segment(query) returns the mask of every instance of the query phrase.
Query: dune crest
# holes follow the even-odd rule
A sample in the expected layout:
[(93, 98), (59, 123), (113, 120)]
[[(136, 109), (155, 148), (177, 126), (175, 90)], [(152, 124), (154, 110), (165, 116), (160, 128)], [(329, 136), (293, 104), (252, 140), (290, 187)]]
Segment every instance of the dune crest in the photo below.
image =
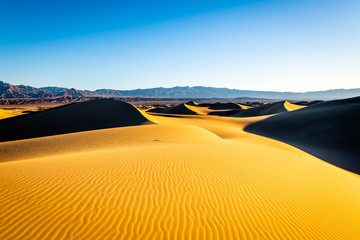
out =
[(298, 107), (294, 105), (293, 107), (289, 102), (288, 105), (285, 101), (281, 101), (281, 102), (270, 103), (255, 107), (251, 107), (243, 105), (237, 104), (237, 106), (239, 107), (230, 109), (219, 111), (210, 112), (209, 115), (227, 116), (230, 117), (250, 117), (263, 116), (268, 115), (277, 114), (289, 111), (288, 108), (291, 110), (295, 110), (295, 108), (299, 108)]
[(284, 106), (287, 110), (288, 111), (292, 111), (300, 109), (306, 107), (306, 106), (294, 104), (295, 103), (291, 103), (287, 101), (284, 102)]
[(190, 109), (189, 108), (187, 104), (183, 103), (172, 107), (158, 108), (151, 109), (146, 112), (152, 113), (156, 113), (173, 114), (177, 114), (192, 115), (196, 115), (198, 114)]
[(128, 103), (107, 99), (102, 99), (79, 103), (76, 103), (54, 108), (40, 112), (37, 112), (13, 118), (0, 120), (0, 142), (55, 135), (84, 131), (108, 128), (149, 124), (153, 123), (148, 119), (134, 107)]

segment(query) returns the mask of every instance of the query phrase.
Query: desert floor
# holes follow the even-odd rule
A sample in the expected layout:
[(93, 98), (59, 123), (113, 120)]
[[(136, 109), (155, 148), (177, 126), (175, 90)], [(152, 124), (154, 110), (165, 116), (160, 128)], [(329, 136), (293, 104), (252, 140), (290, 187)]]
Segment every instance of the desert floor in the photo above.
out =
[[(98, 100), (59, 107), (48, 110), (11, 117), (11, 110), (1, 110), (0, 115), (8, 117), (0, 121), (0, 173), (0, 239), (360, 239), (360, 181), (357, 161), (360, 157), (357, 149), (359, 139), (347, 132), (350, 127), (357, 127), (351, 132), (356, 135), (360, 128), (356, 124), (360, 110), (360, 99), (351, 99), (306, 106), (283, 102), (254, 107), (237, 104), (199, 104), (192, 102), (173, 107), (140, 109), (125, 103), (109, 100)], [(334, 120), (333, 116), (338, 110), (342, 117)], [(275, 133), (270, 131), (273, 127), (278, 129)], [(331, 139), (340, 139), (341, 144)], [(274, 121), (282, 126), (272, 125)]]

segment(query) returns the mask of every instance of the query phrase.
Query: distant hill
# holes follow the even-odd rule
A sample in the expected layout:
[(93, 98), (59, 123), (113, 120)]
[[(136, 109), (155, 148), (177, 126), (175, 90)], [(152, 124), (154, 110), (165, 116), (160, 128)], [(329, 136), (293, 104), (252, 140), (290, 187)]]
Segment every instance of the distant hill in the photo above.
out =
[(83, 91), (79, 91), (73, 88), (69, 89), (65, 88), (50, 87), (42, 88), (37, 88), (29, 86), (21, 85), (13, 85), (0, 81), (0, 98), (6, 99), (11, 98), (45, 98), (68, 97), (80, 97), (84, 96)]
[(254, 91), (223, 88), (205, 87), (200, 86), (192, 87), (184, 87), (160, 88), (125, 90), (99, 89), (94, 91), (84, 90), (79, 90), (72, 88), (49, 87), (39, 88), (35, 88), (30, 86), (18, 85), (13, 85), (6, 83), (0, 81), (0, 98), (41, 98), (70, 97), (76, 98), (77, 97), (139, 97), (162, 98), (230, 98), (234, 99), (255, 98), (269, 99), (290, 100), (328, 100), (346, 98), (360, 96), (360, 88), (352, 89), (339, 89), (323, 91), (303, 92), (305, 93), (295, 92)]
[(49, 91), (45, 91), (41, 89), (35, 88), (28, 86), (20, 85), (16, 86), (0, 81), (0, 97), (3, 98), (31, 98), (50, 97), (54, 97), (53, 93)]
[(360, 88), (354, 89), (341, 89), (322, 91), (304, 92), (306, 93), (288, 92), (260, 91), (243, 90), (223, 88), (205, 87), (197, 86), (195, 87), (183, 87), (161, 88), (126, 90), (122, 90), (100, 89), (93, 92), (97, 95), (127, 96), (144, 97), (154, 97), (177, 98), (245, 98), (243, 97), (252, 98), (272, 99), (293, 100), (328, 100), (352, 97), (360, 95)]

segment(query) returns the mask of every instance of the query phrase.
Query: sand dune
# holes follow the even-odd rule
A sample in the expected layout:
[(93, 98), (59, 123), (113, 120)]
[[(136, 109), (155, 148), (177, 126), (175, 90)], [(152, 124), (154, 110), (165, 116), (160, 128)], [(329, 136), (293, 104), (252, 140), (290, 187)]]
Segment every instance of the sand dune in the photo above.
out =
[(149, 109), (148, 112), (151, 113), (177, 114), (192, 115), (228, 115), (227, 113), (231, 112), (234, 110), (245, 109), (249, 109), (253, 107), (235, 103), (221, 103), (209, 104), (203, 103), (205, 104), (199, 104), (192, 101), (191, 101), (184, 104), (180, 104), (174, 107), (158, 108)]
[(173, 107), (157, 108), (151, 109), (146, 112), (149, 112), (170, 114), (181, 114), (192, 115), (196, 115), (197, 113), (189, 109), (189, 107), (185, 104), (180, 104), (178, 105)]
[(307, 106), (308, 106), (324, 102), (323, 100), (317, 100), (313, 101), (309, 101), (311, 102), (305, 101), (296, 102), (296, 105)]
[[(358, 203), (360, 192), (360, 184), (359, 179), (298, 150), (284, 144), (280, 147), (274, 147), (269, 139), (262, 149), (256, 142), (249, 143), (246, 139), (228, 142), (213, 136), (209, 139), (208, 133), (199, 131), (194, 127), (195, 132), (187, 131), (188, 139), (173, 142), (151, 141), (119, 148), (113, 147), (101, 150), (93, 149), (65, 155), (58, 154), (50, 157), (3, 163), (1, 169), (1, 189), (6, 189), (6, 194), (1, 195), (0, 199), (1, 208), (7, 210), (0, 213), (3, 223), (0, 227), (0, 238), (5, 239), (72, 239), (212, 239), (292, 239), (296, 238), (309, 239), (325, 238), (330, 239), (346, 238), (355, 239), (360, 236)], [(183, 129), (172, 135), (170, 131), (162, 135), (176, 137)], [(130, 128), (143, 131), (144, 126)], [(129, 135), (122, 133), (123, 137), (130, 136), (134, 133), (129, 131)], [(200, 138), (196, 143), (187, 140)]]
[(213, 104), (206, 104), (202, 105), (200, 104), (196, 106), (192, 106), (188, 105), (188, 108), (197, 113), (203, 115), (219, 115), (223, 116), (226, 115), (230, 115), (234, 112), (238, 112), (239, 111), (237, 110), (253, 108), (252, 107), (240, 104), (234, 103), (217, 103)]
[(243, 108), (239, 105), (235, 103), (217, 103), (219, 104), (214, 104), (208, 108), (215, 110), (219, 110), (232, 109), (241, 109)]
[(285, 142), (300, 148), (330, 163), (355, 173), (360, 173), (360, 150), (359, 146), (360, 126), (360, 97), (348, 99), (331, 101), (317, 104), (295, 111), (273, 116), (262, 121), (251, 124), (245, 130), (249, 132), (258, 134)]
[[(243, 130), (272, 119), (271, 115), (244, 118), (197, 115), (154, 113), (148, 114), (124, 103), (109, 101), (64, 106), (51, 111), (76, 116), (76, 118), (66, 117), (68, 123), (79, 124), (76, 119), (88, 118), (89, 122), (102, 120), (102, 125), (97, 125), (98, 130), (83, 131), (73, 128), (72, 133), (26, 139), (0, 143), (0, 239), (360, 239), (360, 177), (329, 164), (299, 149), (276, 140), (245, 132)], [(326, 106), (319, 107), (319, 112), (325, 112), (338, 106), (344, 106), (343, 102), (333, 102)], [(275, 116), (284, 116), (301, 112), (314, 111), (309, 107)], [(132, 126), (109, 127), (114, 119)], [(347, 102), (353, 107), (344, 107), (357, 112), (358, 99)], [(92, 112), (96, 115), (103, 114), (104, 118), (90, 118), (87, 112)], [(45, 111), (41, 118), (48, 119), (50, 111)], [(205, 106), (194, 105), (185, 105), (196, 108)], [(82, 108), (82, 114), (75, 112)]]
[(195, 115), (167, 114), (169, 115), (161, 114), (154, 114), (153, 112), (152, 116), (155, 120), (161, 124), (181, 124), (192, 125), (200, 127), (212, 132), (220, 137), (224, 139), (236, 139), (241, 138), (245, 135), (243, 129), (248, 125), (254, 122), (262, 120), (269, 116), (264, 116), (244, 118), (227, 118), (216, 116), (207, 115), (209, 116)]
[(305, 107), (307, 106), (304, 106), (288, 102), (289, 101), (285, 101), (284, 103), (284, 107), (285, 107), (287, 111), (292, 111), (300, 109)]
[(281, 101), (281, 102), (272, 103), (257, 107), (249, 109), (245, 111), (241, 111), (237, 113), (231, 115), (231, 116), (236, 117), (249, 117), (267, 115), (276, 114), (288, 111), (285, 107), (285, 101)]
[(233, 103), (229, 102), (230, 103), (218, 103), (212, 104), (209, 108), (209, 109), (218, 110), (223, 110), (240, 109), (247, 109), (252, 108), (251, 106), (247, 106), (242, 104), (237, 103)]
[[(147, 125), (132, 127), (124, 127), (89, 131), (51, 136), (29, 139), (14, 141), (0, 143), (0, 162), (4, 162), (18, 160), (23, 160), (48, 156), (82, 152), (85, 151), (99, 150), (113, 148), (122, 148), (141, 144), (159, 144), (159, 142), (182, 142), (193, 143), (198, 141), (207, 142), (222, 139), (213, 133), (202, 128), (191, 125), (183, 124), (164, 124), (160, 125)], [(170, 136), (163, 133), (171, 132)]]
[(239, 105), (238, 109), (234, 108), (226, 111), (216, 112), (212, 112), (208, 114), (210, 115), (226, 116), (235, 117), (251, 117), (269, 115), (281, 113), (289, 111), (292, 111), (300, 109), (306, 106), (303, 106), (291, 103), (286, 101), (280, 101), (282, 102), (277, 102), (263, 105), (258, 107), (250, 107), (243, 105)]
[(217, 110), (211, 109), (211, 104), (209, 108), (209, 106), (203, 106), (197, 105), (199, 106), (195, 106), (187, 105), (186, 103), (186, 107), (192, 111), (199, 115), (208, 115), (214, 112), (220, 112), (229, 111), (229, 109), (221, 109)]
[(194, 106), (198, 106), (199, 104), (193, 101), (188, 101), (190, 102), (186, 102), (187, 105)]
[(195, 115), (215, 115), (219, 116), (242, 117), (251, 117), (269, 115), (281, 113), (289, 111), (294, 111), (306, 107), (306, 106), (294, 104), (287, 101), (283, 101), (279, 102), (266, 104), (262, 106), (257, 107), (253, 107), (235, 103), (226, 103), (204, 104), (198, 104), (192, 101), (187, 103), (178, 105), (173, 107), (157, 108), (153, 108), (148, 110), (147, 112), (152, 113), (172, 114)]
[(4, 119), (0, 121), (0, 141), (7, 141), (46, 136), (83, 131), (115, 127), (139, 125), (142, 124), (148, 124), (152, 122), (136, 109), (136, 108), (129, 104), (113, 100), (102, 99), (86, 102), (67, 105), (40, 112), (19, 116), (14, 118)]
[(249, 109), (254, 107), (250, 106), (249, 106), (237, 103), (237, 106), (238, 104), (241, 108), (242, 109)]

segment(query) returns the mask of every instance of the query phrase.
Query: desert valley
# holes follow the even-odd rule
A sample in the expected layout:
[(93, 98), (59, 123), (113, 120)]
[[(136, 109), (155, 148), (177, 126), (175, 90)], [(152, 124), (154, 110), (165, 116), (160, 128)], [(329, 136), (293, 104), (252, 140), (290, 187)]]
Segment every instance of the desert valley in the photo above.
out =
[(42, 109), (37, 107), (0, 110), (0, 223), (0, 239), (360, 239), (360, 151), (359, 147), (360, 97), (345, 99), (321, 102), (297, 102), (282, 101), (257, 104), (229, 102), (225, 103), (197, 103), (192, 101), (172, 106), (157, 107), (144, 104), (136, 105), (110, 99), (99, 99)]
[(55, 1), (43, 0), (23, 1), (9, 0), (0, 2), (0, 240), (246, 240), (360, 240), (360, 0), (227, 0), (167, 1), (67, 0)]

